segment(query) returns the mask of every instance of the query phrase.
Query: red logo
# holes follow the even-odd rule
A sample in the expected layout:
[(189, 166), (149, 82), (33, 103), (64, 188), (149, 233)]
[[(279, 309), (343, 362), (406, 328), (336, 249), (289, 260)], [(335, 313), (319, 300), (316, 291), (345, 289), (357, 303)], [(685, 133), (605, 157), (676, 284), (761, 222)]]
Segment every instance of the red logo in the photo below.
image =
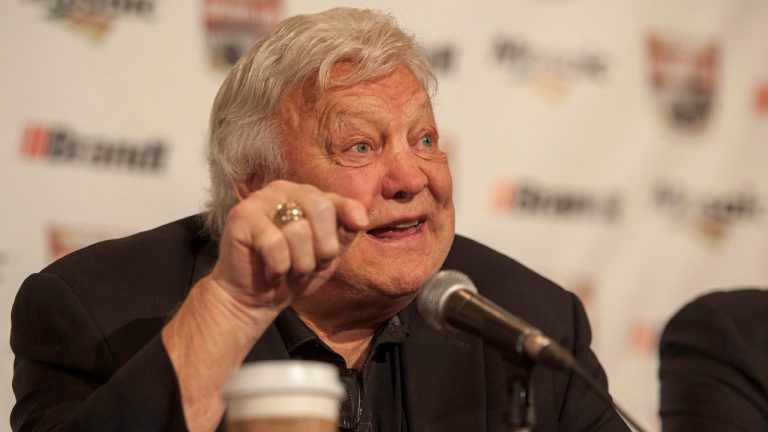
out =
[(50, 131), (48, 127), (35, 124), (31, 124), (26, 127), (24, 131), (21, 147), (21, 154), (26, 157), (33, 158), (41, 158), (46, 156), (48, 152), (48, 146), (50, 138)]
[(246, 50), (258, 39), (267, 33), (279, 22), (281, 0), (204, 0), (204, 24), (208, 34), (207, 41), (212, 62), (214, 67), (225, 69), (233, 65)]
[(87, 165), (95, 167), (110, 168), (147, 172), (159, 172), (165, 170), (169, 151), (169, 146), (164, 140), (153, 138), (141, 140), (87, 136), (74, 131), (70, 128), (58, 125), (50, 126), (34, 123), (26, 126), (23, 131), (20, 148), (20, 153), (23, 158), (61, 163)]
[(713, 42), (700, 42), (666, 38), (656, 35), (650, 35), (647, 40), (647, 48), (650, 70), (650, 80), (658, 104), (664, 118), (677, 129), (688, 132), (694, 132), (706, 129), (714, 103), (720, 60), (720, 48)]
[(754, 105), (757, 112), (761, 114), (768, 114), (768, 82), (759, 85), (755, 93)]
[(658, 328), (655, 324), (641, 320), (633, 322), (629, 330), (630, 334), (631, 348), (636, 352), (649, 354), (655, 352), (658, 346), (659, 333)]

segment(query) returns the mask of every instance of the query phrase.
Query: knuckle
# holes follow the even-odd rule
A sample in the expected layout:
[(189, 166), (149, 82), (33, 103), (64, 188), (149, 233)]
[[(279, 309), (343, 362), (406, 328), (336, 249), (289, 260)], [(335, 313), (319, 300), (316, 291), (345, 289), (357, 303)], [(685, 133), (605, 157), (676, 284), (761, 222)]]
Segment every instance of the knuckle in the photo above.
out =
[(283, 249), (287, 246), (285, 237), (278, 229), (267, 229), (260, 234), (257, 240), (257, 248), (261, 255), (263, 256), (270, 252), (277, 252), (281, 249)]
[(300, 192), (306, 194), (310, 196), (319, 194), (323, 193), (316, 186), (309, 184), (300, 184), (298, 188)]
[(248, 206), (245, 201), (241, 201), (232, 207), (229, 211), (227, 215), (227, 223), (233, 223), (245, 218), (247, 214), (248, 214), (250, 210)]
[(293, 272), (299, 274), (308, 274), (313, 272), (316, 266), (315, 260), (313, 256), (309, 255), (293, 262), (292, 267)]
[(283, 245), (285, 247), (280, 247), (272, 250), (268, 259), (267, 260), (265, 256), (265, 261), (274, 274), (286, 274), (290, 269), (291, 265), (290, 254), (288, 248)]
[(271, 266), (275, 274), (287, 274), (291, 267), (290, 259), (287, 253), (283, 253), (285, 254), (280, 254), (279, 258), (275, 259)]
[(282, 189), (289, 187), (292, 183), (286, 180), (282, 179), (278, 179), (271, 181), (268, 185), (269, 188), (273, 188)]
[(325, 261), (330, 260), (338, 256), (340, 252), (340, 247), (339, 243), (335, 237), (328, 241), (322, 241), (317, 243), (316, 250), (316, 255), (320, 261)]
[(335, 219), (335, 214), (336, 212), (335, 207), (331, 201), (327, 199), (317, 199), (314, 208), (315, 211), (319, 216), (324, 218)]
[(299, 241), (306, 241), (311, 239), (311, 229), (309, 221), (306, 219), (299, 219), (287, 223), (287, 224), (281, 227), (286, 236)]

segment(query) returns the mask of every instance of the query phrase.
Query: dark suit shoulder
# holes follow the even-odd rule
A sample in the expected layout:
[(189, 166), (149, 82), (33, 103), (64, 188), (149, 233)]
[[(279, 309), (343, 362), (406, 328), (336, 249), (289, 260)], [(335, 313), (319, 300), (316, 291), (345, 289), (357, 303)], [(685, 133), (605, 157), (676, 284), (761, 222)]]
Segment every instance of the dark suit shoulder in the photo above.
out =
[(178, 278), (184, 275), (188, 276), (193, 257), (204, 248), (207, 242), (198, 216), (193, 216), (123, 238), (103, 241), (76, 251), (63, 257), (42, 270), (41, 273), (55, 274), (74, 288), (95, 283), (105, 283), (104, 289), (108, 289), (114, 284), (127, 283), (136, 286), (136, 282), (151, 278), (160, 281), (169, 282), (168, 278)]
[(749, 289), (741, 289), (710, 292), (695, 299), (685, 306), (681, 311), (709, 310), (710, 311), (715, 310), (722, 314), (732, 317), (737, 321), (750, 321), (753, 319), (768, 321), (768, 316), (765, 312), (768, 308), (768, 290), (764, 289), (751, 288)]
[(122, 238), (102, 241), (75, 251), (61, 258), (42, 270), (43, 273), (53, 273), (65, 278), (73, 272), (81, 273), (86, 269), (97, 269), (105, 266), (116, 267), (131, 266), (132, 263), (147, 263), (157, 262), (158, 257), (167, 260), (173, 256), (181, 256), (186, 255), (194, 249), (199, 249), (205, 241), (202, 225), (199, 216), (190, 216), (146, 231)]
[(660, 342), (660, 363), (661, 397), (660, 410), (664, 431), (678, 431), (699, 430), (703, 431), (764, 430), (768, 427), (768, 372), (765, 367), (768, 361), (768, 290), (740, 289), (706, 294), (688, 303), (670, 319), (663, 332)]
[[(40, 272), (27, 278), (17, 294), (12, 311), (11, 346), (16, 356), (13, 383), (17, 401), (10, 418), (15, 430), (175, 430), (185, 430), (177, 379), (158, 332), (186, 295), (197, 267), (209, 267), (215, 258), (202, 259), (202, 252), (210, 243), (201, 233), (202, 226), (196, 216), (125, 238), (101, 242), (63, 257)], [(119, 407), (125, 415), (103, 415)]]
[[(768, 331), (756, 331), (760, 329), (768, 329), (768, 290), (758, 289), (741, 289), (737, 290), (712, 292), (697, 298), (686, 305), (671, 318), (663, 332), (662, 347), (675, 343), (677, 339), (685, 340), (690, 338), (687, 343), (698, 343), (718, 348), (714, 351), (721, 351), (721, 347), (735, 344), (753, 344), (757, 346), (765, 346)], [(691, 338), (695, 334), (699, 334), (699, 338)]]
[(19, 294), (33, 298), (46, 295), (46, 291), (51, 289), (53, 278), (59, 281), (59, 291), (66, 287), (106, 335), (140, 319), (153, 320), (153, 330), (157, 323), (161, 324), (172, 311), (183, 299), (194, 280), (195, 269), (200, 263), (199, 255), (212, 248), (211, 243), (202, 232), (202, 224), (198, 216), (193, 216), (124, 238), (101, 242), (74, 252), (58, 260), (30, 278), (22, 287)]
[(455, 269), (466, 273), (478, 288), (480, 293), (534, 325), (541, 326), (542, 331), (570, 332), (569, 327), (573, 324), (576, 298), (556, 284), (517, 261), (499, 252), (466, 237), (457, 235), (443, 267), (447, 269)]

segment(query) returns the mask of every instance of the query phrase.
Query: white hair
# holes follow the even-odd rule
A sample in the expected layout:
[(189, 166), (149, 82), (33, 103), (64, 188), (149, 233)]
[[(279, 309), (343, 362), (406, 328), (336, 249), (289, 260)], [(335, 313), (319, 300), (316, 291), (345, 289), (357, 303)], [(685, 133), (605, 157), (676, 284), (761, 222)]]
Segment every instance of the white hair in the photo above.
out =
[[(425, 54), (412, 35), (402, 30), (391, 16), (377, 11), (346, 8), (336, 8), (321, 13), (295, 16), (280, 22), (275, 29), (255, 43), (236, 63), (224, 81), (214, 101), (210, 119), (210, 138), (208, 148), (208, 158), (211, 180), (211, 188), (206, 217), (206, 228), (215, 239), (221, 234), (228, 212), (237, 201), (236, 186), (280, 178), (285, 173), (285, 164), (275, 123), (275, 115), (284, 96), (296, 85), (308, 79), (313, 80), (320, 95), (331, 86), (347, 86), (386, 75), (400, 66), (405, 66), (414, 73), (429, 94), (434, 94), (436, 83)], [(335, 65), (342, 62), (352, 65), (352, 72), (330, 81), (331, 71)]]

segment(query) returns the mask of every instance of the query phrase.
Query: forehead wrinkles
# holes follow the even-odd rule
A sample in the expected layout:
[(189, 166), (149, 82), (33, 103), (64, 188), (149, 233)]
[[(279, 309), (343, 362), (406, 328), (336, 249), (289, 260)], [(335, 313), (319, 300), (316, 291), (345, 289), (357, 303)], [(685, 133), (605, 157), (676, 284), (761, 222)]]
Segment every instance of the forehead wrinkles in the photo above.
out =
[[(350, 86), (330, 88), (317, 100), (316, 106), (318, 118), (335, 115), (333, 113), (346, 113), (354, 117), (360, 117), (366, 119), (382, 119), (388, 115), (404, 118), (420, 115), (419, 111), (423, 110), (426, 103), (431, 109), (431, 101), (422, 84), (408, 68), (401, 67), (386, 75), (369, 81), (364, 81)], [(339, 69), (338, 74), (344, 74), (343, 69)]]
[(341, 112), (336, 115), (328, 116), (326, 131), (333, 133), (337, 133), (343, 131), (361, 131), (361, 128), (358, 126), (361, 120), (358, 115)]
[(286, 96), (279, 110), (283, 128), (291, 128), (316, 142), (326, 140), (331, 131), (338, 132), (344, 127), (359, 130), (360, 121), (374, 124), (378, 127), (387, 128), (395, 121), (402, 121), (407, 127), (425, 119), (434, 122), (431, 99), (419, 81), (409, 72), (410, 76), (403, 76), (403, 70), (373, 82), (365, 82), (346, 87), (330, 88), (319, 94), (313, 80), (307, 79), (296, 84)]
[(382, 118), (381, 112), (361, 106), (348, 108), (341, 103), (336, 103), (318, 111), (320, 130), (326, 133), (340, 132), (342, 130), (360, 130), (359, 124), (363, 122), (372, 123), (378, 126), (385, 127), (390, 123), (389, 115)]
[(359, 130), (358, 124), (365, 123), (371, 124), (383, 129), (389, 128), (393, 122), (402, 121), (408, 128), (414, 123), (427, 119), (433, 121), (432, 103), (427, 96), (421, 103), (415, 106), (409, 101), (418, 96), (414, 95), (408, 98), (409, 102), (399, 103), (387, 102), (385, 98), (374, 96), (361, 97), (349, 103), (345, 101), (337, 101), (324, 107), (319, 106), (315, 113), (319, 121), (318, 124), (322, 132), (336, 132), (344, 128), (355, 130)]

